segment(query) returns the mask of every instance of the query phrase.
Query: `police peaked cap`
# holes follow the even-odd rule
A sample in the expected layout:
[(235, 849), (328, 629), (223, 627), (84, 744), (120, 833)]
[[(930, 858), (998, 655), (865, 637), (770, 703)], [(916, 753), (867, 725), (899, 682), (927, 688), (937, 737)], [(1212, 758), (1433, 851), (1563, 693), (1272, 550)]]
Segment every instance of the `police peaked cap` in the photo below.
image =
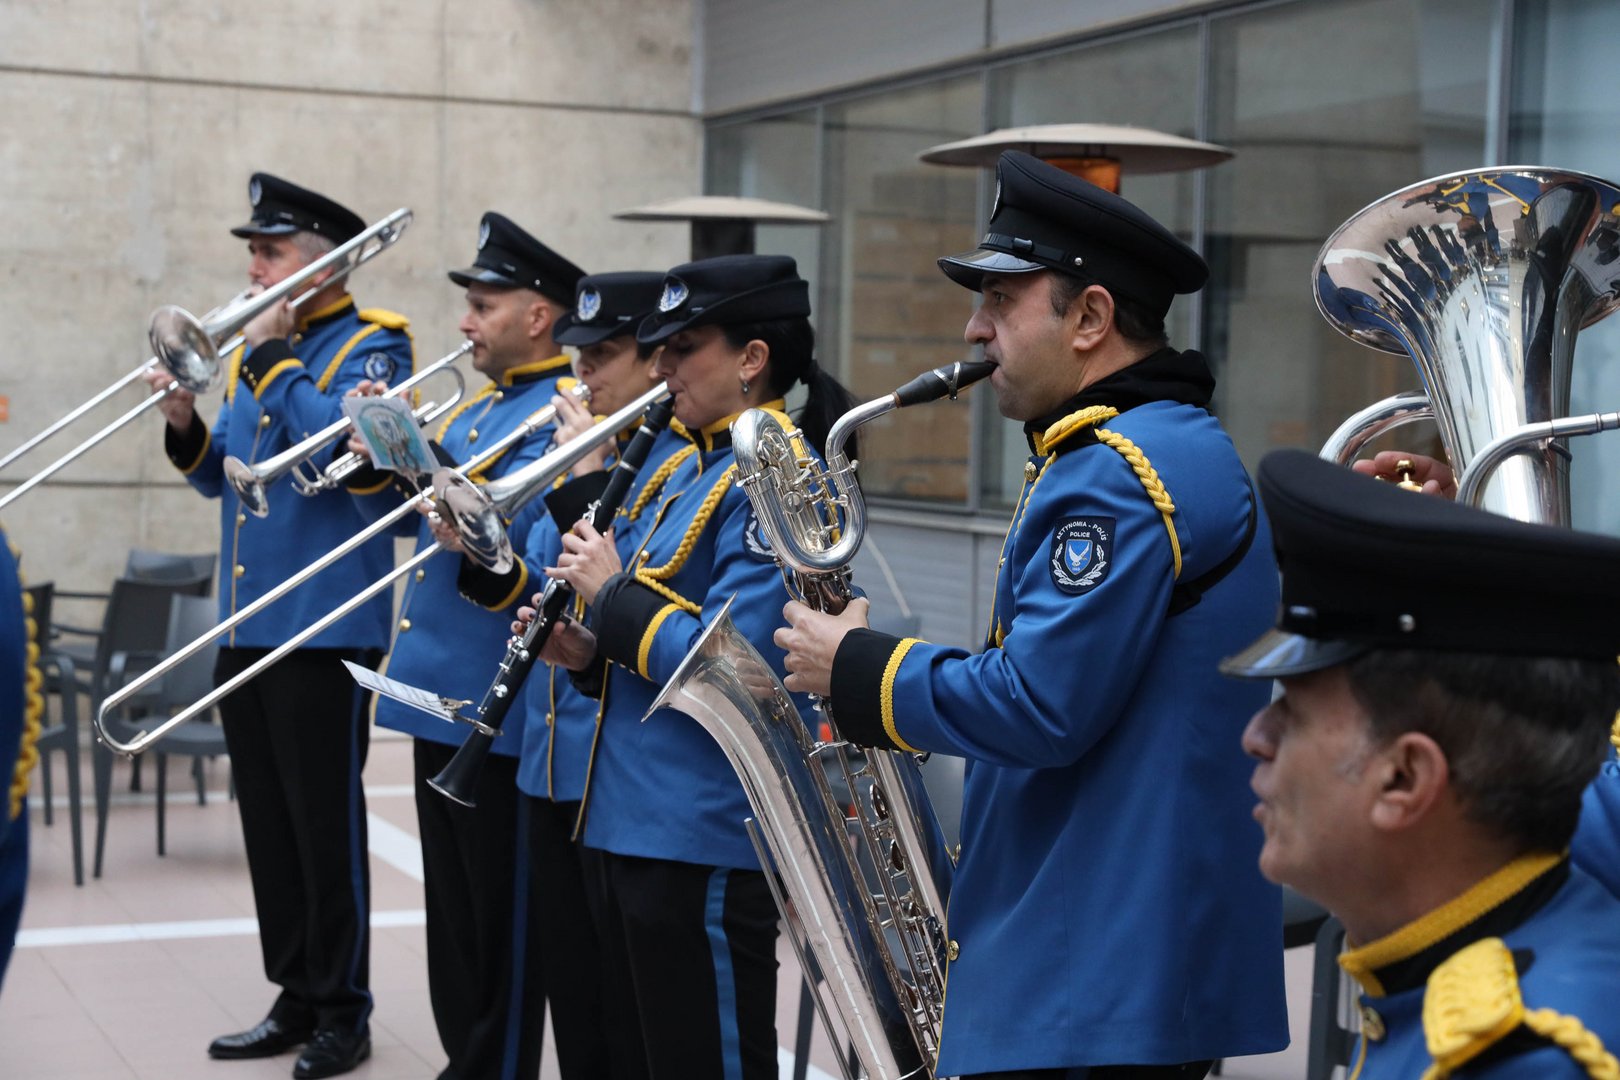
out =
[(655, 311), (642, 322), (636, 337), (643, 345), (661, 342), (679, 331), (692, 327), (717, 324), (723, 325), (810, 316), (809, 283), (798, 275), (795, 261), (790, 256), (743, 254), (715, 257), (677, 266), (666, 274)]
[(348, 241), (365, 230), (365, 222), (357, 214), (329, 198), (267, 173), (259, 172), (251, 175), (249, 187), (251, 216), (248, 222), (230, 230), (233, 235), (244, 238), (260, 235), (286, 235), (305, 230), (328, 238), (339, 244)]
[(1615, 661), (1620, 647), (1620, 540), (1558, 527), (1528, 524), (1371, 479), (1297, 449), (1268, 453), (1259, 467), (1259, 489), (1271, 523), (1282, 576), (1281, 607), (1276, 628), (1221, 665), (1224, 673), (1234, 676), (1268, 678), (1301, 674), (1341, 664), (1371, 650), (1388, 648)]
[(634, 333), (643, 319), (655, 310), (663, 289), (665, 274), (635, 271), (588, 275), (579, 279), (574, 309), (558, 319), (553, 339), (559, 344), (579, 347), (593, 345), (620, 335)]
[(480, 224), (477, 253), (473, 265), (465, 269), (449, 271), (448, 277), (456, 284), (464, 287), (476, 282), (503, 288), (527, 288), (565, 306), (574, 304), (576, 284), (586, 272), (536, 239), (505, 216), (492, 211), (484, 213)]
[(1087, 277), (1162, 314), (1168, 311), (1174, 295), (1199, 291), (1208, 279), (1208, 267), (1200, 255), (1157, 221), (1126, 200), (1025, 153), (1009, 149), (998, 160), (996, 195), (986, 233), (977, 250), (938, 259), (938, 265), (954, 281), (977, 292), (987, 274), (1015, 274), (1047, 269)]

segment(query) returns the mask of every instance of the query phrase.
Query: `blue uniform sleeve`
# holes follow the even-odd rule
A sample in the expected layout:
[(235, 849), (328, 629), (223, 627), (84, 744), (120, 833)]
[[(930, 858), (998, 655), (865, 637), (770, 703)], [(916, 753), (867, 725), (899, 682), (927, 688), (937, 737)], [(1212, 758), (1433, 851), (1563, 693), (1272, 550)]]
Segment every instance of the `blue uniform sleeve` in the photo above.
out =
[(251, 391), (263, 409), (282, 421), (293, 432), (312, 433), (343, 418), (341, 397), (367, 377), (367, 365), (373, 356), (381, 353), (396, 372), (412, 371), (414, 346), (406, 333), (369, 323), (342, 347), (349, 350), (323, 392), (316, 381), (321, 372), (310, 372), (287, 341), (267, 341), (247, 353), (241, 366), (242, 387)]
[[(1038, 479), (1013, 527), (1004, 558), (1013, 570), (1002, 575), (999, 587), (1014, 590), (1009, 624), (992, 626), (989, 646), (979, 654), (910, 639), (901, 640), (868, 631), (851, 633), (840, 647), (832, 672), (833, 708), (844, 736), (869, 745), (938, 751), (1011, 767), (1054, 768), (1076, 761), (1114, 725), (1154, 649), (1174, 584), (1171, 548), (1163, 519), (1124, 459), (1105, 446), (1071, 451), (1087, 457), (1060, 475)], [(1092, 543), (1086, 574), (1071, 573), (1062, 563), (1069, 540)]]
[(211, 431), (195, 413), (189, 428), (182, 434), (166, 423), (164, 427), (165, 451), (172, 464), (181, 471), (189, 484), (206, 497), (215, 498), (220, 496), (224, 488), (224, 448), (227, 444), (230, 405), (228, 401), (221, 405), (218, 416)]
[(1571, 846), (1572, 863), (1594, 877), (1613, 895), (1620, 896), (1620, 766), (1612, 752), (1584, 793), (1580, 818)]

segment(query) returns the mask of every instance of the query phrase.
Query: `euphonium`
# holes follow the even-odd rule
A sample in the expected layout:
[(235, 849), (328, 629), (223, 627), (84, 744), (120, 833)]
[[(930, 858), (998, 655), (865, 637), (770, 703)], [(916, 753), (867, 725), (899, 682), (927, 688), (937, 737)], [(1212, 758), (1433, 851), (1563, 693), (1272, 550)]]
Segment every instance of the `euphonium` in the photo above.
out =
[(1620, 416), (1567, 417), (1576, 333), (1620, 307), (1620, 187), (1574, 171), (1537, 166), (1473, 171), (1429, 179), (1388, 195), (1355, 214), (1329, 238), (1318, 257), (1314, 273), (1317, 305), (1330, 324), (1353, 340), (1386, 352), (1409, 354), (1418, 367), (1426, 394), (1400, 394), (1362, 410), (1343, 423), (1322, 449), (1322, 456), (1347, 464), (1372, 437), (1403, 423), (1432, 418), (1460, 482), (1458, 498), (1523, 521), (1569, 524), (1569, 456), (1562, 439), (1620, 425)]
[[(839, 737), (830, 712), (825, 713), (833, 734), (825, 743), (813, 739), (779, 678), (729, 620), (729, 604), (707, 629), (648, 711), (671, 706), (693, 717), (716, 738), (737, 772), (756, 815), (750, 834), (780, 874), (780, 887), (768, 874), (806, 972), (813, 968), (803, 949), (808, 945), (841, 1021), (836, 1030), (819, 989), (816, 1004), (836, 1045), (848, 1040), (865, 1076), (874, 1080), (930, 1076), (937, 1055), (944, 998), (945, 909), (954, 865), (922, 784), (917, 759), (906, 753), (856, 749)], [(945, 365), (841, 416), (829, 434), (824, 468), (805, 448), (801, 434), (786, 431), (767, 413), (749, 409), (732, 426), (738, 476), (794, 596), (823, 611), (840, 612), (851, 598), (848, 565), (864, 536), (864, 502), (844, 446), (857, 427), (893, 409), (946, 396), (989, 374), (994, 365), (980, 362)], [(859, 843), (852, 851), (846, 814), (829, 781), (828, 770), (845, 782), (855, 801)]]

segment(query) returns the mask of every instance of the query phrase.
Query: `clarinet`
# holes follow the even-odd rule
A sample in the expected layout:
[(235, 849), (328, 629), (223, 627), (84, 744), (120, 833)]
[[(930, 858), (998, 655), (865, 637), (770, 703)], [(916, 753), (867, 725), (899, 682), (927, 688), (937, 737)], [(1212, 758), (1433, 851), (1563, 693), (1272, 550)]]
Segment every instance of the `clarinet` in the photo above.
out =
[[(565, 582), (553, 578), (546, 585), (535, 617), (522, 634), (513, 636), (474, 717), (467, 719), (473, 730), (444, 769), (428, 781), (430, 786), (455, 802), (470, 807), (475, 806), (474, 790), (483, 765), (518, 693), (537, 660), (542, 644), (575, 597), (574, 589)], [(584, 517), (599, 533), (608, 530), (658, 435), (666, 429), (673, 415), (673, 397), (667, 397), (653, 404), (614, 468), (605, 489)]]

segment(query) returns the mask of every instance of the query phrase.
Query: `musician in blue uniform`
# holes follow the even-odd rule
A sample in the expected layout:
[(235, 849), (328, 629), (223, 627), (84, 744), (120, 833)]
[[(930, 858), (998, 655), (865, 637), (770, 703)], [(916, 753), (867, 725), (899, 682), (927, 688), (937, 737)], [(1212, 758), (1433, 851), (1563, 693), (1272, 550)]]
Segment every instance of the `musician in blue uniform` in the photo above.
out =
[(1584, 791), (1600, 766), (1620, 698), (1620, 625), (1612, 615), (1620, 593), (1620, 540), (1565, 529), (1527, 524), (1373, 482), (1300, 451), (1278, 451), (1260, 464), (1260, 490), (1273, 526), (1284, 579), (1277, 626), (1222, 666), (1234, 676), (1281, 681), (1282, 695), (1252, 719), (1242, 741), (1257, 763), (1251, 781), (1265, 841), (1259, 864), (1267, 876), (1314, 898), (1342, 920), (1348, 936), (1340, 964), (1363, 987), (1358, 1075), (1363, 1080), (1422, 1077), (1503, 1080), (1616, 1076), (1620, 1030), (1620, 900), (1569, 856)]
[[(527, 857), (528, 825), (515, 782), (523, 722), (517, 715), (496, 741), (471, 793), (475, 806), (460, 805), (427, 784), (449, 763), (468, 731), (382, 696), (375, 704), (376, 723), (414, 736), (415, 795), (423, 858), (430, 1000), (448, 1064), (444, 1074), (462, 1080), (517, 1080), (538, 1075), (544, 1028), (541, 896), (550, 885), (531, 874)], [(447, 275), (466, 290), (467, 309), (459, 328), (473, 344), (472, 366), (490, 381), (462, 401), (430, 434), (448, 460), (463, 465), (549, 406), (571, 364), (554, 337), (558, 321), (567, 311), (583, 271), (500, 213), (483, 214), (474, 265)], [(505, 645), (511, 615), (524, 593), (521, 580), (486, 604), (471, 603), (457, 591), (460, 557), (449, 529), (437, 530), (451, 546), (417, 569), (405, 589), (387, 676), (456, 700), (479, 701)], [(529, 463), (550, 445), (554, 424), (547, 423), (525, 438), (466, 472), (476, 482), (492, 481)], [(425, 516), (404, 523), (417, 536), (417, 551), (437, 542), (433, 523)], [(388, 481), (366, 469), (350, 480), (350, 490), (369, 492)], [(508, 530), (514, 545), (521, 546), (532, 515), (520, 514)], [(559, 1057), (569, 1050), (568, 1032), (557, 1030)], [(360, 392), (380, 392), (383, 387), (363, 384)]]
[[(265, 971), (281, 992), (262, 1023), (209, 1045), (212, 1058), (268, 1057), (308, 1042), (294, 1067), (295, 1077), (322, 1077), (349, 1071), (369, 1055), (369, 885), (365, 807), (361, 778), (369, 737), (363, 698), (340, 661), (376, 666), (388, 641), (389, 599), (385, 594), (342, 619), (221, 703), (254, 891)], [(343, 280), (323, 271), (312, 284), (317, 294), (295, 310), (286, 301), (263, 312), (245, 327), (246, 351), (230, 357), (223, 404), (211, 430), (195, 412), (193, 395), (177, 389), (163, 399), (166, 453), (196, 490), (220, 501), (222, 531), (219, 586), (221, 616), (232, 615), (364, 526), (350, 494), (333, 490), (305, 499), (285, 475), (268, 489), (269, 516), (249, 515), (223, 476), (225, 456), (260, 462), (343, 417), (341, 396), (364, 379), (390, 380), (410, 373), (414, 356), (406, 318), (384, 310), (358, 309)], [(363, 231), (364, 221), (336, 201), (261, 172), (250, 181), (251, 219), (231, 232), (248, 240), (252, 285), (266, 289)], [(222, 638), (215, 679), (226, 681), (392, 567), (392, 541), (381, 536), (323, 571)], [(147, 377), (155, 392), (169, 384), (161, 370)]]
[[(531, 872), (544, 883), (536, 935), (543, 936), (552, 1024), (557, 1036), (560, 1069), (564, 1076), (637, 1076), (645, 1067), (625, 1058), (639, 1042), (634, 999), (627, 986), (603, 987), (605, 969), (595, 915), (602, 903), (599, 859), (574, 838), (601, 703), (575, 689), (566, 671), (545, 664), (531, 672), (514, 712), (524, 712), (517, 783), (526, 804)], [(590, 391), (589, 409), (562, 398), (555, 399), (563, 415), (555, 437), (559, 444), (588, 431), (597, 416), (610, 416), (646, 393), (659, 381), (653, 360), (658, 348), (637, 343), (635, 329), (655, 308), (665, 278), (661, 272), (619, 272), (580, 278), (573, 310), (559, 321), (557, 341), (578, 349), (575, 372)], [(559, 528), (568, 529), (602, 491), (617, 454), (639, 425), (631, 424), (614, 441), (577, 463), (569, 480), (547, 496), (554, 510), (533, 523), (515, 567), (499, 576), (464, 558), (460, 580), (464, 596), (486, 605), (541, 580), (562, 549)], [(636, 497), (648, 482), (659, 488), (677, 449), (692, 447), (674, 424), (659, 435), (618, 514), (615, 529), (622, 533), (640, 523), (645, 503)]]
[(960, 855), (949, 907), (948, 978), (938, 1076), (1201, 1078), (1215, 1058), (1272, 1051), (1286, 1044), (1278, 892), (1251, 869), (1258, 846), (1243, 786), (1247, 766), (1234, 744), (1246, 717), (1265, 702), (1265, 689), (1220, 678), (1215, 663), (1271, 617), (1276, 601), (1275, 564), (1246, 474), (1228, 437), (1207, 410), (1214, 381), (1203, 356), (1168, 348), (1162, 322), (1174, 295), (1200, 289), (1208, 273), (1199, 255), (1130, 203), (1024, 154), (1009, 151), (999, 161), (997, 202), (979, 250), (940, 261), (950, 279), (983, 294), (964, 335), (996, 366), (990, 378), (1004, 416), (1023, 422), (1031, 453), (999, 565), (990, 624), (980, 653), (867, 630), (863, 601), (834, 618), (791, 603), (777, 641), (787, 649), (788, 689), (828, 694), (843, 735), (862, 745), (947, 752), (967, 758)]
[(656, 367), (674, 395), (676, 414), (696, 448), (638, 498), (646, 525), (627, 529), (617, 546), (582, 522), (563, 538), (564, 550), (551, 574), (569, 582), (589, 607), (587, 622), (561, 625), (548, 642), (546, 658), (582, 673), (602, 701), (601, 728), (588, 770), (582, 810), (582, 842), (600, 853), (607, 893), (604, 945), (628, 965), (647, 1077), (776, 1077), (775, 1013), (777, 912), (742, 822), (751, 814), (743, 789), (721, 749), (696, 722), (670, 709), (641, 718), (707, 623), (734, 594), (736, 623), (780, 672), (781, 652), (768, 641), (783, 585), (744, 495), (736, 486), (728, 425), (746, 407), (783, 408), (783, 395), (797, 382), (809, 386), (800, 425), (817, 448), (851, 399), (814, 361), (808, 288), (789, 257), (724, 256), (676, 267), (666, 278), (657, 311), (638, 329), (639, 342), (664, 346)]
[(3, 982), (22, 912), (28, 872), (28, 820), (26, 799), (30, 775), (38, 761), (37, 744), (44, 707), (32, 615), (19, 576), (16, 558), (4, 534), (0, 530), (0, 777), (7, 787), (0, 805), (0, 987)]

